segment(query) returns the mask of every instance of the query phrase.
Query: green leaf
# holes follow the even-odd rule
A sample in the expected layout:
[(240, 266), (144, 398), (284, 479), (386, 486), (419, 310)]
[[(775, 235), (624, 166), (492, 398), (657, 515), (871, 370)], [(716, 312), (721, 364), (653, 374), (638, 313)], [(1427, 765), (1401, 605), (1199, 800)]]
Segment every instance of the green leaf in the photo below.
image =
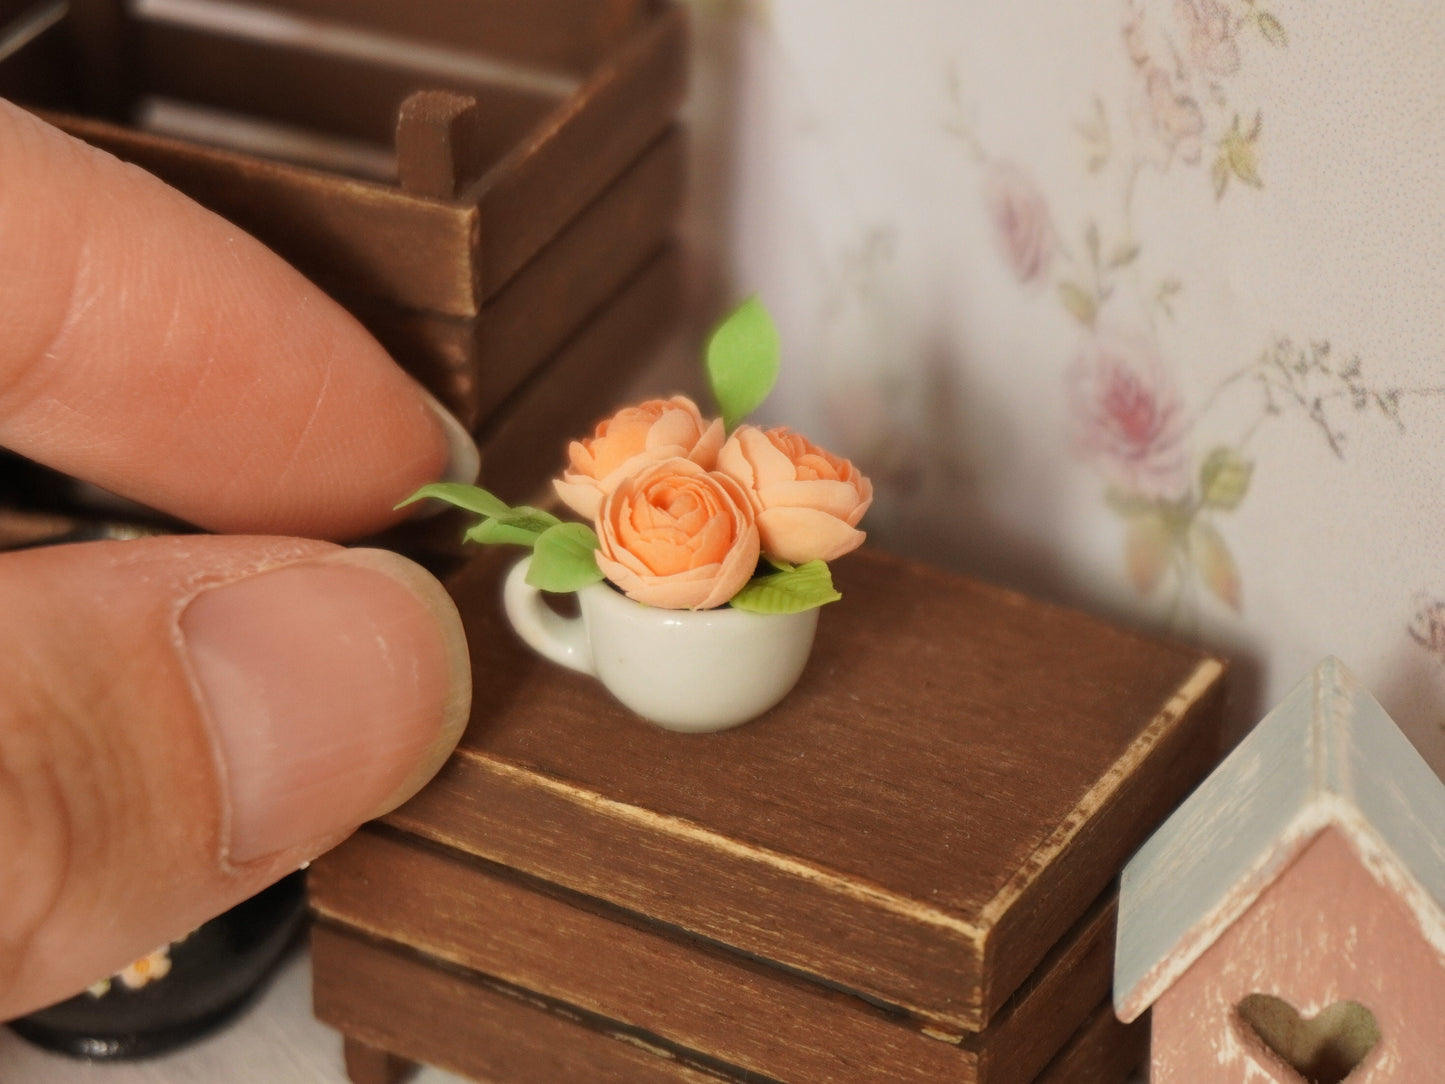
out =
[(1230, 512), (1237, 508), (1248, 492), (1254, 464), (1226, 445), (1212, 450), (1202, 463), (1200, 471), (1200, 485), (1203, 502), (1207, 507)]
[(840, 599), (841, 595), (835, 590), (828, 565), (822, 560), (813, 560), (792, 569), (753, 577), (730, 601), (733, 608), (763, 614), (788, 614), (806, 611)]
[(1259, 12), (1256, 17), (1257, 24), (1264, 38), (1271, 44), (1282, 48), (1287, 46), (1287, 37), (1283, 26), (1275, 16), (1267, 12)]
[(531, 506), (518, 506), (496, 516), (484, 519), (464, 534), (465, 541), (481, 544), (513, 544), (531, 547), (542, 533), (561, 522), (555, 515)]
[(476, 486), (459, 483), (439, 483), (424, 485), (410, 496), (394, 507), (398, 509), (423, 499), (438, 499), (461, 509), (492, 517), (503, 516), (512, 510), (508, 505), (486, 490)]
[(1097, 305), (1093, 297), (1077, 284), (1071, 281), (1064, 281), (1059, 284), (1060, 298), (1065, 308), (1081, 323), (1087, 326), (1092, 326), (1097, 314)]
[(534, 546), (539, 533), (493, 519), (486, 519), (464, 533), (464, 541), (479, 544), (510, 544), (528, 547)]
[(776, 328), (767, 310), (756, 296), (741, 303), (712, 333), (706, 346), (706, 368), (711, 389), (728, 430), (733, 429), (741, 419), (761, 405), (771, 391), (779, 373), (780, 344)]
[(596, 563), (594, 554), (599, 542), (591, 528), (579, 523), (556, 523), (536, 538), (531, 565), (526, 576), (527, 583), (541, 590), (557, 593), (573, 592), (603, 579), (603, 575)]

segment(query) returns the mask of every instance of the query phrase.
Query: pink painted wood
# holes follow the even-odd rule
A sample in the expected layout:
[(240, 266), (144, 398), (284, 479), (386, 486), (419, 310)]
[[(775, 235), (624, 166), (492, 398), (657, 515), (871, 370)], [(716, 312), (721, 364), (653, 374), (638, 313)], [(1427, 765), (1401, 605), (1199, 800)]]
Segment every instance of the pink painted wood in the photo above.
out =
[(1327, 659), (1278, 706), (1168, 819), (1127, 865), (1121, 883), (1114, 1002), (1120, 1018), (1130, 1022), (1152, 1005), (1152, 1081), (1159, 1084), (1437, 1084), (1445, 1073), (1445, 787), (1377, 702), (1337, 660)]
[(1296, 1084), (1311, 1078), (1293, 1070), (1269, 1050), (1235, 1009), (1247, 995), (1267, 992), (1290, 1003), (1308, 1020), (1338, 1001), (1356, 1001), (1371, 1010), (1380, 1031), (1379, 1040), (1347, 1078), (1349, 1084), (1438, 1084), (1445, 1074), (1445, 962), (1425, 943), (1417, 922), (1398, 897), (1375, 880), (1340, 830), (1325, 828), (1255, 902), (1153, 1006), (1151, 1084)]

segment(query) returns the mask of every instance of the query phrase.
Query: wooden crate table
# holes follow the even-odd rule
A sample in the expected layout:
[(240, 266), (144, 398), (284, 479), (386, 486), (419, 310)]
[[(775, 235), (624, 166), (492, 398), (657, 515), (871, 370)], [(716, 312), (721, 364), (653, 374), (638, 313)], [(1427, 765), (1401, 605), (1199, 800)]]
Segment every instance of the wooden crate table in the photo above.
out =
[(835, 564), (842, 601), (823, 611), (815, 651), (796, 690), (766, 717), (719, 735), (681, 735), (654, 728), (617, 707), (592, 680), (541, 661), (516, 641), (500, 612), (499, 572), (516, 555), (492, 551), (474, 560), (450, 585), (467, 622), (477, 687), (472, 722), (455, 756), (423, 793), (313, 865), (315, 1012), (343, 1034), (353, 1080), (384, 1080), (409, 1062), (430, 1062), (496, 1084), (675, 1081), (832, 1082), (1070, 1082), (1123, 1080), (1142, 1057), (1143, 1034), (1118, 1024), (1108, 1010), (1117, 873), (1134, 849), (1216, 761), (1222, 664), (1196, 651), (1121, 631), (1095, 619), (866, 549)]

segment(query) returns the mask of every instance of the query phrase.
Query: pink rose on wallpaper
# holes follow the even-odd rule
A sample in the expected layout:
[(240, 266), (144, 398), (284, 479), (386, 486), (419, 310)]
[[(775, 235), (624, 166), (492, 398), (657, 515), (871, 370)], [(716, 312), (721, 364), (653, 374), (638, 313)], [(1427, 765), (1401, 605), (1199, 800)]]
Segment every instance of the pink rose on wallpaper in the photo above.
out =
[(1240, 68), (1240, 55), (1230, 13), (1227, 8), (1216, 0), (1176, 0), (1175, 8), (1180, 22), (1185, 30), (1191, 55), (1201, 69), (1212, 76), (1222, 77), (1235, 74)]
[(1154, 343), (1144, 337), (1109, 329), (1098, 329), (1087, 342), (1068, 373), (1076, 446), (1105, 476), (1111, 484), (1134, 494), (1155, 498), (1179, 498), (1188, 490), (1190, 476), (1184, 439), (1187, 427), (1180, 399)]
[(1205, 125), (1203, 114), (1194, 98), (1178, 89), (1174, 80), (1166, 69), (1157, 65), (1150, 65), (1143, 72), (1144, 83), (1135, 104), (1136, 122), (1144, 134), (1153, 138), (1160, 152), (1160, 163), (1166, 165), (1176, 155), (1189, 165), (1199, 162), (1202, 150), (1202, 136)]
[(1020, 167), (1008, 162), (994, 162), (989, 165), (984, 178), (983, 193), (1001, 254), (1020, 283), (1031, 284), (1047, 278), (1052, 263), (1055, 235), (1052, 219), (1045, 198), (1032, 180)]

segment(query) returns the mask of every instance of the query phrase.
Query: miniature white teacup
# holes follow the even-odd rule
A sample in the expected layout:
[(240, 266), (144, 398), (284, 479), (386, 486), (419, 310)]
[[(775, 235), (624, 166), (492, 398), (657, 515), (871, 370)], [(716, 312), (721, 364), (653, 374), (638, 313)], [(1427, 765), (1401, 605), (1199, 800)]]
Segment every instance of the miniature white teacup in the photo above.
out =
[(761, 715), (783, 698), (797, 681), (809, 657), (818, 617), (817, 608), (794, 614), (766, 615), (728, 608), (694, 611), (649, 607), (628, 598), (603, 581), (577, 591), (580, 617), (560, 617), (525, 580), (531, 557), (511, 568), (504, 585), (504, 608), (511, 623), (526, 644), (551, 661), (598, 678), (613, 696), (639, 715), (669, 730), (704, 733), (735, 726)]

